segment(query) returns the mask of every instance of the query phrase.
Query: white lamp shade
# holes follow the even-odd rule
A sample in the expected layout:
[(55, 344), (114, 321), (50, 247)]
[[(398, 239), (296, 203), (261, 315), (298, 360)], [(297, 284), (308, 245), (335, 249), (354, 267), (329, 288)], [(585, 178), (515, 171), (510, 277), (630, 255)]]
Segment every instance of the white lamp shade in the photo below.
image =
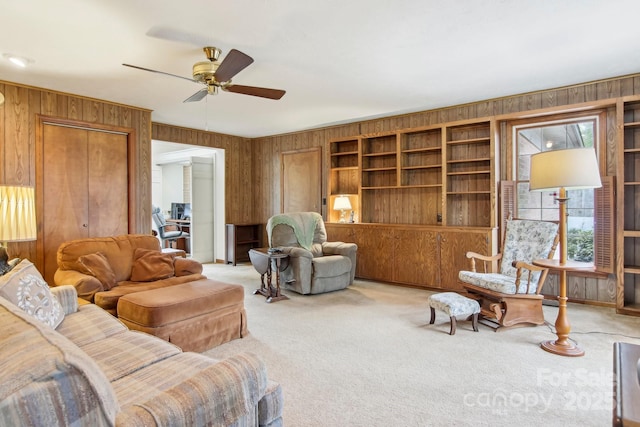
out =
[(350, 204), (350, 199), (346, 196), (339, 196), (335, 198), (333, 209), (336, 210), (348, 210), (352, 209), (351, 202)]
[(35, 193), (34, 188), (17, 186), (0, 186), (0, 242), (14, 242), (35, 240), (37, 237), (35, 198)]
[(571, 190), (594, 188), (602, 187), (597, 160), (594, 148), (576, 148), (574, 149), (555, 150), (538, 153), (531, 157), (530, 180), (530, 191), (541, 191), (556, 190), (560, 188)]

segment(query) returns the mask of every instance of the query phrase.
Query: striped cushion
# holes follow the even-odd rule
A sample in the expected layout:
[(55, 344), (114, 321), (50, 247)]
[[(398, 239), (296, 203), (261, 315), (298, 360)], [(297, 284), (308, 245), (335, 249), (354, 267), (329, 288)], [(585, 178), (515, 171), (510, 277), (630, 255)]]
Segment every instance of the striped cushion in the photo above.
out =
[(118, 417), (118, 423), (137, 423), (136, 419), (146, 417), (141, 408), (151, 415), (158, 425), (204, 425), (216, 421), (212, 425), (228, 426), (254, 412), (260, 398), (265, 393), (267, 385), (266, 370), (259, 358), (250, 354), (240, 354), (220, 362), (196, 353), (181, 353), (135, 372), (112, 383), (122, 407), (122, 412)]
[(81, 347), (89, 343), (98, 341), (118, 333), (129, 331), (122, 323), (118, 321), (111, 315), (100, 308), (92, 304), (79, 306), (78, 312), (83, 314), (66, 316), (64, 320), (56, 330), (77, 345)]
[(83, 346), (82, 350), (95, 360), (108, 378), (112, 382), (140, 369), (181, 352), (180, 348), (174, 345), (147, 334), (135, 331), (129, 333), (117, 334)]
[(0, 322), (3, 332), (0, 336), (0, 358), (2, 365), (0, 372), (0, 426), (24, 425), (26, 419), (31, 425), (92, 425), (97, 426), (114, 424), (119, 407), (112, 387), (95, 362), (84, 354), (77, 346), (48, 326), (31, 317), (5, 299), (0, 298)]
[(78, 303), (77, 292), (75, 288), (71, 285), (66, 285), (50, 288), (52, 293), (56, 298), (60, 304), (65, 314), (71, 314), (76, 312), (78, 308)]

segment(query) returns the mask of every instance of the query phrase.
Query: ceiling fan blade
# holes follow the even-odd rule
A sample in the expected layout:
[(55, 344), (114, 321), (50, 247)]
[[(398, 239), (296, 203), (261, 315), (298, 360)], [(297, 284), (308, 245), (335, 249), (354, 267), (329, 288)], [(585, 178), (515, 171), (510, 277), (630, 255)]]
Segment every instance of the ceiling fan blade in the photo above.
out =
[(193, 102), (202, 100), (208, 93), (208, 89), (207, 88), (203, 88), (189, 97), (182, 102), (184, 103), (189, 102)]
[(229, 85), (225, 87), (224, 86), (223, 90), (230, 92), (261, 97), (270, 99), (279, 100), (287, 92), (283, 90), (266, 88), (249, 86), (239, 85)]
[(196, 81), (190, 78), (185, 77), (173, 74), (155, 70), (141, 67), (133, 65), (127, 64), (121, 64), (124, 66), (145, 71), (161, 74), (169, 76), (183, 79), (187, 80), (191, 82), (196, 82)]
[(254, 61), (251, 57), (235, 49), (232, 49), (220, 64), (215, 73), (216, 80), (221, 83), (228, 81)]

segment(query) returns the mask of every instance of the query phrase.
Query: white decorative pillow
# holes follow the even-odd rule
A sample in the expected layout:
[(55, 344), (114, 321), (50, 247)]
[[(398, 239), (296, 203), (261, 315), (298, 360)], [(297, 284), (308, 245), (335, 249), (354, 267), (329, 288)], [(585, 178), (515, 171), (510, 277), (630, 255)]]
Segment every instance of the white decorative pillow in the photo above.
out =
[(8, 300), (32, 316), (55, 329), (61, 323), (64, 318), (64, 311), (57, 299), (51, 292), (47, 283), (45, 282), (37, 268), (29, 261), (25, 259), (21, 261), (11, 270), (6, 274), (0, 277), (0, 295)]

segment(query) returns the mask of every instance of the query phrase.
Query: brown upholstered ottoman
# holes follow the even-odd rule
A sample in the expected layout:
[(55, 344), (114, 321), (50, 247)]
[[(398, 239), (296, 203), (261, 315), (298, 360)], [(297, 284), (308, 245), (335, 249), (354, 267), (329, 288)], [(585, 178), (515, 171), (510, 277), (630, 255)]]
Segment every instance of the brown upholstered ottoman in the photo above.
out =
[(244, 299), (244, 289), (241, 285), (224, 283), (209, 279), (203, 279), (183, 284), (129, 294), (121, 297), (118, 302), (117, 313), (120, 320), (131, 329), (145, 332), (154, 335), (177, 345), (185, 351), (202, 351), (232, 340), (248, 335)]

